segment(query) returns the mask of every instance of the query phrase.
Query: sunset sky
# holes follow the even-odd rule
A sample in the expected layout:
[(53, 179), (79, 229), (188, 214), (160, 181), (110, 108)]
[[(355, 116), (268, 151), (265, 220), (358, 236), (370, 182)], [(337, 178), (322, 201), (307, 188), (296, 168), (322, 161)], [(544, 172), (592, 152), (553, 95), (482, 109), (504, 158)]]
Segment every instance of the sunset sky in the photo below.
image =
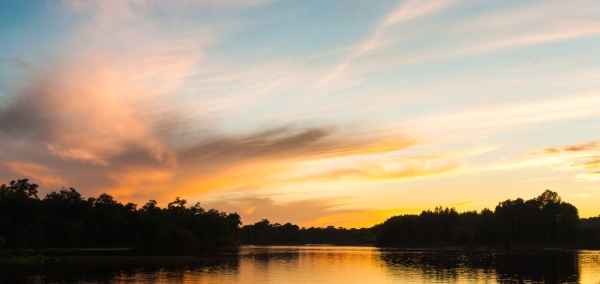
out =
[(528, 200), (549, 188), (580, 209), (581, 218), (600, 215), (600, 1), (498, 1), (420, 0), (395, 1), (155, 0), (39, 1), (1, 0), (0, 7), (0, 184), (25, 177), (40, 185), (40, 196), (63, 187), (74, 187), (86, 197), (109, 193), (122, 202), (142, 204), (155, 198), (161, 207), (178, 197), (226, 212), (239, 212), (245, 225), (267, 218), (272, 222), (290, 222), (305, 226), (369, 227), (395, 215), (419, 212), (440, 205), (463, 211), (495, 207), (499, 201), (521, 197)]

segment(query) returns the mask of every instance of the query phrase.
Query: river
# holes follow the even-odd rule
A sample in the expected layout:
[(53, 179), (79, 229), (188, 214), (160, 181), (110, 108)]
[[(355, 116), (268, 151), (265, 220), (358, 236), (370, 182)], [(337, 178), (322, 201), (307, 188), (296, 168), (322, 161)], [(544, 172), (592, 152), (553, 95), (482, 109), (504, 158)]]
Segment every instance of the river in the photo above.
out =
[(552, 250), (507, 252), (433, 251), (408, 251), (367, 247), (321, 246), (242, 246), (238, 252), (213, 256), (191, 257), (65, 257), (56, 262), (49, 260), (39, 265), (20, 265), (3, 263), (0, 267), (0, 283), (284, 283), (587, 283), (600, 284), (600, 251), (556, 251)]

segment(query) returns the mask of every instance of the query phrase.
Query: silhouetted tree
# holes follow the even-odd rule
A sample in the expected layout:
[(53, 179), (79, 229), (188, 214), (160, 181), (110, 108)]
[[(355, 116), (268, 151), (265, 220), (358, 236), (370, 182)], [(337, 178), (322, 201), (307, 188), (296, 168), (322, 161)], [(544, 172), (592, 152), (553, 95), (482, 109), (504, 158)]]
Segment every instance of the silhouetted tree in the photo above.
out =
[(465, 212), (459, 214), (453, 209), (437, 207), (432, 211), (424, 211), (418, 216), (412, 215), (396, 216), (389, 219), (378, 228), (377, 245), (412, 246), (426, 246), (450, 244), (463, 244), (496, 245), (501, 244), (510, 246), (519, 245), (572, 244), (578, 241), (578, 232), (582, 230), (586, 234), (585, 243), (592, 245), (595, 237), (592, 229), (579, 229), (579, 219), (577, 209), (572, 205), (563, 201), (556, 192), (547, 190), (538, 196), (526, 201), (520, 198), (499, 202), (494, 212), (486, 208), (479, 213), (475, 211)]
[(4, 183), (0, 187), (0, 194), (3, 194), (17, 196), (24, 196), (29, 198), (33, 198), (37, 199), (38, 187), (40, 187), (36, 184), (30, 184), (27, 179), (19, 179), (16, 181), (11, 181), (7, 187)]
[(107, 193), (85, 199), (72, 187), (49, 192), (41, 201), (38, 197), (38, 186), (25, 178), (0, 185), (0, 247), (8, 248), (83, 247), (135, 247), (158, 253), (189, 253), (210, 251), (220, 247), (235, 246), (241, 244), (342, 244), (346, 245), (375, 243), (380, 246), (400, 246), (491, 245), (577, 245), (586, 248), (600, 248), (600, 217), (579, 219), (577, 208), (561, 199), (557, 193), (547, 190), (538, 196), (526, 201), (520, 198), (499, 202), (494, 211), (486, 208), (480, 212), (472, 211), (459, 213), (453, 208), (436, 207), (432, 210), (423, 211), (418, 215), (395, 216), (371, 228), (352, 229), (330, 226), (323, 228), (302, 228), (290, 223), (272, 223), (266, 219), (242, 227), (241, 217), (236, 213), (229, 214), (213, 209), (206, 210), (198, 203), (188, 207), (187, 201), (178, 197), (164, 208), (158, 207), (156, 200), (150, 200), (140, 208), (134, 203), (123, 204)]
[(218, 247), (239, 245), (239, 236), (238, 232), (241, 221), (237, 213), (228, 214), (213, 209), (206, 211), (197, 202), (194, 206), (186, 207), (186, 200), (178, 198), (164, 209), (157, 206), (157, 201), (151, 200), (140, 208), (134, 203), (123, 204), (114, 199), (111, 195), (104, 193), (95, 198), (84, 199), (74, 188), (65, 188), (48, 193), (41, 201), (37, 196), (37, 185), (28, 183), (27, 178), (0, 185), (0, 236), (4, 236), (5, 244), (7, 248), (82, 247), (137, 247), (152, 251), (165, 253), (188, 253), (212, 250)]

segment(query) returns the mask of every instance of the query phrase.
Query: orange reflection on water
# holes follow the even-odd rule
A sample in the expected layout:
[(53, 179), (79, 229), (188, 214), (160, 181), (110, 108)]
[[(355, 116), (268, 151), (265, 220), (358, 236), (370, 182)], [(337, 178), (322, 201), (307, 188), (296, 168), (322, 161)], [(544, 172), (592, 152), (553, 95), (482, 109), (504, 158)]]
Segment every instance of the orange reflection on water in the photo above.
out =
[[(600, 283), (600, 251), (560, 251), (548, 250), (503, 252), (485, 251), (415, 250), (404, 250), (364, 247), (316, 246), (243, 246), (235, 253), (195, 257), (92, 257), (66, 258), (59, 263), (45, 263), (43, 269), (39, 267), (27, 268), (30, 274), (25, 283), (47, 283), (48, 278), (64, 283), (227, 283), (506, 283)], [(4, 273), (9, 272), (0, 265), (0, 283)]]

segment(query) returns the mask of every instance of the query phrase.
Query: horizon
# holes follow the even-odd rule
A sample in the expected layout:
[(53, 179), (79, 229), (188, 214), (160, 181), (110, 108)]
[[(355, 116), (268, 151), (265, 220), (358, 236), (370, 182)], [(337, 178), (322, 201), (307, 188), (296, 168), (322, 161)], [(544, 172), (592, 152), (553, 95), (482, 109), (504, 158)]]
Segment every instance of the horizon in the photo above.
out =
[[(377, 223), (370, 226), (360, 226), (347, 227), (330, 225), (312, 226), (301, 226), (304, 224), (295, 224), (287, 221), (279, 222), (271, 222), (267, 216), (256, 222), (244, 223), (242, 218), (240, 218), (241, 227), (248, 226), (252, 226), (258, 223), (266, 221), (272, 225), (282, 225), (286, 224), (299, 225), (301, 229), (317, 228), (318, 229), (332, 228), (339, 229), (371, 229), (378, 225), (382, 225), (393, 217), (410, 216), (419, 216), (425, 213), (437, 212), (438, 208), (442, 211), (453, 211), (459, 214), (473, 212), (477, 214), (483, 214), (483, 211), (488, 210), (494, 213), (499, 207), (504, 206), (504, 201), (516, 201), (520, 199), (523, 201), (532, 201), (547, 195), (543, 198), (553, 198), (554, 194), (559, 203), (572, 205), (568, 201), (562, 200), (562, 197), (557, 192), (553, 192), (549, 190), (545, 190), (544, 192), (534, 198), (528, 199), (519, 197), (514, 199), (509, 199), (498, 201), (497, 206), (490, 208), (486, 207), (479, 210), (466, 210), (462, 211), (456, 210), (456, 207), (450, 207), (438, 205), (432, 210), (432, 208), (423, 209), (418, 212), (414, 212), (395, 215), (391, 215), (380, 223)], [(116, 203), (123, 207), (134, 206), (131, 208), (140, 212), (144, 210), (145, 205), (155, 206), (161, 209), (166, 210), (170, 208), (171, 204), (178, 206), (182, 206), (191, 210), (196, 210), (198, 205), (207, 211), (212, 210), (225, 214), (234, 214), (241, 215), (237, 212), (228, 212), (215, 208), (205, 208), (199, 201), (195, 204), (188, 202), (186, 198), (177, 196), (173, 201), (161, 206), (156, 200), (151, 199), (145, 204), (134, 204), (117, 200), (108, 193), (108, 197), (112, 199)], [(23, 182), (29, 186), (33, 186), (36, 192), (34, 197), (28, 195), (28, 198), (35, 198), (42, 201), (46, 201), (47, 195), (64, 191), (74, 190), (78, 193), (77, 189), (70, 187), (63, 187), (54, 191), (49, 192), (43, 197), (38, 193), (39, 185), (33, 183), (29, 183), (27, 179), (17, 179), (5, 184), (0, 183), (0, 185), (10, 187), (14, 185), (19, 188), (18, 184)], [(81, 200), (85, 203), (87, 202), (90, 206), (107, 193), (103, 193), (96, 197), (90, 196), (86, 198), (85, 196), (80, 196)], [(598, 216), (584, 217), (579, 216), (579, 219), (589, 219), (600, 218), (600, 213)], [(578, 212), (576, 206), (574, 211)], [(23, 194), (32, 194), (26, 192)]]
[(142, 204), (154, 198), (162, 208), (177, 197), (225, 212), (237, 212), (249, 225), (267, 218), (273, 223), (290, 223), (310, 227), (370, 227), (396, 215), (413, 214), (439, 206), (455, 208), (460, 212), (494, 208), (500, 201), (519, 198), (530, 199), (549, 189), (579, 209), (581, 219), (599, 216), (600, 187), (600, 56), (594, 47), (600, 44), (600, 6), (593, 1), (545, 1), (485, 2), (446, 0), (292, 2), (273, 0), (233, 1), (103, 1), (83, 0), (43, 1), (38, 5), (15, 0), (1, 2), (0, 8), (0, 95), (0, 184), (22, 177), (40, 185), (40, 197), (53, 190), (72, 187), (88, 198), (107, 192), (120, 202)]

